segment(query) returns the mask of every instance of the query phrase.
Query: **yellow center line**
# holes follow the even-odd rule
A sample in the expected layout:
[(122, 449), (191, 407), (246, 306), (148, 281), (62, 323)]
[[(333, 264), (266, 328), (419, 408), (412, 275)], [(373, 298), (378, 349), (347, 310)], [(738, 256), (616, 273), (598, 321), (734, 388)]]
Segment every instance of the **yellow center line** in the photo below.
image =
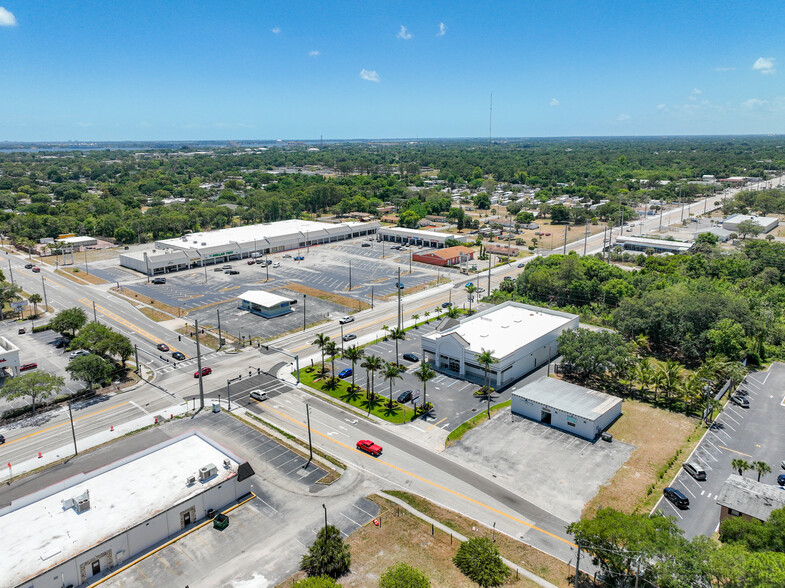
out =
[[(422, 477), (390, 463), (378, 458), (374, 458), (350, 445), (344, 443), (311, 427), (312, 432), (338, 445), (397, 471), (471, 503), (486, 509), (498, 515), (509, 519), (556, 539), (573, 547), (577, 547), (577, 545), (561, 537), (495, 508), (470, 497)], [(264, 409), (275, 413), (305, 429), (305, 424), (271, 407), (268, 406)]]
[[(20, 437), (7, 442), (6, 446), (11, 444), (58, 428), (68, 424), (67, 422), (64, 422)], [(99, 410), (73, 419), (74, 422), (97, 415), (104, 412), (118, 408), (126, 404), (129, 404), (130, 401), (126, 401), (119, 404), (105, 408)]]
[(721, 449), (722, 449), (741, 455), (752, 458), (753, 456), (749, 454), (748, 454), (738, 451), (722, 446), (717, 446)]
[[(100, 305), (96, 305), (95, 307), (98, 312), (116, 322), (125, 326), (131, 330), (157, 344), (160, 343), (164, 343), (164, 341), (116, 314)], [(83, 303), (85, 306), (92, 307), (92, 303), (90, 300), (80, 297), (79, 302)], [(180, 351), (175, 347), (170, 345), (170, 352)]]
[(427, 427), (426, 432), (430, 431), (430, 430), (446, 420), (447, 420), (447, 417), (444, 418), (436, 423), (435, 423), (428, 428)]

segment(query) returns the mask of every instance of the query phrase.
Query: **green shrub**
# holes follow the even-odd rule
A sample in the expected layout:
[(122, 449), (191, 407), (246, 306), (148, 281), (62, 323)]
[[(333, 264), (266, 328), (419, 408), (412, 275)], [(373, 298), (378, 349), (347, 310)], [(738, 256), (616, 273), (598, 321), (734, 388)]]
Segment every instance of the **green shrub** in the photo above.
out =
[(424, 573), (417, 569), (403, 562), (397, 564), (388, 568), (380, 578), (379, 584), (379, 588), (430, 588), (430, 581)]
[(298, 581), (292, 585), (296, 588), (341, 588), (341, 585), (339, 584), (333, 579), (328, 576), (320, 576), (316, 577), (311, 577)]
[(509, 574), (509, 570), (503, 562), (494, 543), (486, 537), (475, 537), (463, 543), (452, 560), (462, 573), (483, 588), (493, 587), (502, 585)]

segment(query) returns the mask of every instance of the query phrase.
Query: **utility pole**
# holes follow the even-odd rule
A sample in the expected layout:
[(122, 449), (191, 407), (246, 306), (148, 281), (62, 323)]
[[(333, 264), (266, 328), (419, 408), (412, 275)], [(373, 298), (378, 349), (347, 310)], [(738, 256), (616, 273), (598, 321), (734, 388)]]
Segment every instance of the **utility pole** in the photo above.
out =
[(13, 274), (13, 272), (11, 264), (10, 259), (8, 259), (9, 271), (10, 276), (12, 285), (15, 285)]
[[(492, 259), (492, 255), (489, 251), (488, 256), (489, 263), (488, 268), (488, 288), (487, 290), (489, 296), (491, 292), (491, 273)], [(478, 296), (478, 302), (479, 300), (479, 294)]]
[(409, 274), (413, 273), (412, 272), (412, 263), (413, 253), (411, 249), (410, 252), (410, 257), (409, 270)]
[(94, 322), (98, 322), (96, 309), (96, 305), (94, 301), (92, 301), (92, 305), (94, 314)]
[(44, 296), (45, 308), (48, 313), (48, 304), (46, 292), (44, 276), (42, 275), (41, 277), (43, 293)]
[(303, 331), (307, 330), (306, 329), (306, 296), (307, 295), (303, 294)]
[(349, 291), (353, 290), (352, 289), (352, 277), (351, 258), (349, 261)]
[(199, 337), (199, 333), (198, 318), (195, 322), (195, 337), (197, 352), (197, 364), (199, 376), (198, 381), (200, 400), (200, 410), (204, 408), (204, 395), (203, 382), (202, 369), (200, 348)]
[(89, 276), (89, 270), (87, 256), (87, 252), (85, 248), (84, 252), (85, 264), (86, 272)]
[(584, 250), (583, 255), (586, 256), (587, 252), (587, 245), (588, 237), (590, 233), (590, 229), (589, 224), (587, 224), (585, 230)]
[(398, 328), (402, 328), (401, 305), (401, 285), (400, 268), (398, 268), (398, 281), (396, 287), (398, 291), (397, 295), (398, 307)]
[(324, 521), (325, 519), (324, 527), (326, 530), (327, 524), (327, 510), (325, 504), (322, 504), (324, 511)]
[(574, 578), (574, 588), (578, 588), (579, 584), (579, 566), (581, 554), (581, 547), (582, 546), (578, 545), (578, 549), (576, 563), (576, 570)]
[(136, 367), (136, 373), (139, 374), (141, 373), (140, 370), (138, 355), (138, 348), (136, 344), (134, 344), (134, 351)]
[(661, 200), (660, 203), (660, 215), (659, 230), (661, 233), (662, 229), (663, 213), (664, 208), (664, 204)]
[(374, 305), (374, 289), (372, 285), (371, 290), (371, 307), (373, 311)]
[[(308, 430), (309, 452), (309, 460), (305, 467), (310, 464), (313, 458), (312, 437), (311, 438), (310, 418), (309, 405), (310, 404), (306, 403), (307, 428)], [(325, 521), (326, 519), (326, 511), (325, 513)]]
[(569, 226), (565, 225), (564, 237), (563, 254), (564, 255), (566, 255), (567, 251), (567, 237), (568, 227)]
[(78, 451), (77, 446), (74, 426), (73, 422), (71, 402), (68, 402), (69, 416), (71, 427), (74, 446), (75, 455), (78, 455)]
[(220, 314), (220, 310), (218, 307), (217, 312), (217, 319), (219, 344), (218, 349), (220, 350), (222, 347), (222, 342), (223, 342), (221, 329)]

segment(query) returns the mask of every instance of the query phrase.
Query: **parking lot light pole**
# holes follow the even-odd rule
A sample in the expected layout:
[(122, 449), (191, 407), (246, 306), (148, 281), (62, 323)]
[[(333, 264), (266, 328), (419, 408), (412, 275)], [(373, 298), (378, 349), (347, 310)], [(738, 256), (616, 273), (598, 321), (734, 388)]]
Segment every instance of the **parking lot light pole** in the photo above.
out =
[(313, 458), (312, 438), (311, 434), (310, 419), (309, 405), (310, 404), (306, 403), (306, 407), (307, 427), (308, 431), (309, 451), (309, 458), (308, 463), (303, 467), (306, 468), (310, 464)]
[(353, 290), (352, 289), (352, 275), (351, 258), (349, 261), (349, 291)]
[(324, 527), (326, 530), (327, 524), (327, 512), (326, 505), (324, 504), (322, 504), (324, 511), (324, 521), (325, 519)]
[(220, 309), (217, 309), (217, 315), (218, 337), (219, 338), (218, 345), (218, 349), (219, 351), (222, 347), (222, 342), (223, 342), (221, 329), (220, 314)]
[(75, 455), (78, 455), (78, 452), (74, 427), (72, 413), (72, 402), (68, 402), (69, 417), (71, 426), (73, 440), (74, 446)]
[(200, 401), (200, 410), (204, 408), (204, 391), (203, 387), (202, 366), (200, 349), (199, 338), (199, 330), (198, 319), (195, 319), (195, 338), (197, 353), (197, 364), (199, 376), (198, 378), (198, 382)]
[(307, 295), (303, 294), (303, 331), (307, 330), (306, 329), (306, 296)]

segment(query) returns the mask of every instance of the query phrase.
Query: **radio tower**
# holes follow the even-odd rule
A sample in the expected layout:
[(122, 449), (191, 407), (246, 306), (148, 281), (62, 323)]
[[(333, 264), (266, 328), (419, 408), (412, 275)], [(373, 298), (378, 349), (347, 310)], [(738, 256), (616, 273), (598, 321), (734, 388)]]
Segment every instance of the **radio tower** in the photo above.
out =
[(492, 115), (493, 107), (492, 98), (492, 94), (491, 92), (490, 98), (490, 102), (489, 123), (489, 150), (492, 143)]

